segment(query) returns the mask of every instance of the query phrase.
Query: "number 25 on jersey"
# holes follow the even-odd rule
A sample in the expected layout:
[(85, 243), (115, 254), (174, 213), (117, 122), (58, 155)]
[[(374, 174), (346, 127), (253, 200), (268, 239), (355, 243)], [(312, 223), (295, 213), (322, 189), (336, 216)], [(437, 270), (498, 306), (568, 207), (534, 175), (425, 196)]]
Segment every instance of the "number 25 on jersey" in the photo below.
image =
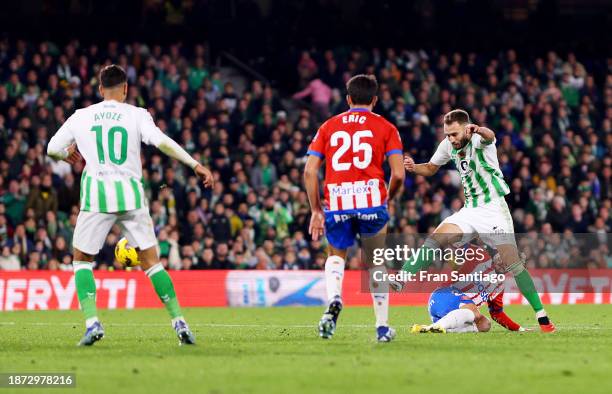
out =
[[(339, 147), (332, 157), (332, 168), (336, 171), (349, 171), (352, 165), (361, 170), (366, 169), (370, 164), (372, 160), (372, 147), (369, 143), (360, 141), (362, 138), (373, 137), (373, 134), (371, 130), (361, 130), (356, 132), (351, 136), (347, 131), (337, 131), (332, 134), (330, 140), (330, 145), (333, 147), (339, 146)], [(341, 161), (343, 157), (350, 149), (353, 152), (352, 161)], [(362, 160), (360, 152), (364, 153)]]

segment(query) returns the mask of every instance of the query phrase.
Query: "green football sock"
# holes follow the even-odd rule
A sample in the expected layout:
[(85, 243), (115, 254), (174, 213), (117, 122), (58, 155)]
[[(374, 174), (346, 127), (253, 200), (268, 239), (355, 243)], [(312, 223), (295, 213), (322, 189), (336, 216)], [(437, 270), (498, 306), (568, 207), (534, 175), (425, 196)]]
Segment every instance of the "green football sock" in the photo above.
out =
[(183, 316), (178, 302), (172, 281), (168, 273), (164, 268), (162, 264), (158, 263), (146, 271), (146, 273), (149, 277), (154, 287), (156, 292), (172, 319)]
[(92, 269), (92, 263), (81, 261), (74, 261), (73, 265), (77, 295), (81, 307), (86, 319), (94, 318), (97, 316), (96, 301), (96, 287)]
[(514, 277), (517, 285), (519, 289), (523, 295), (528, 301), (531, 306), (536, 313), (542, 310), (543, 306), (538, 293), (536, 289), (533, 281), (528, 271), (525, 269)]
[(421, 270), (427, 269), (433, 262), (435, 254), (435, 250), (439, 248), (439, 244), (435, 241), (430, 238), (425, 241), (422, 247), (405, 262), (401, 269), (409, 273), (413, 274)]

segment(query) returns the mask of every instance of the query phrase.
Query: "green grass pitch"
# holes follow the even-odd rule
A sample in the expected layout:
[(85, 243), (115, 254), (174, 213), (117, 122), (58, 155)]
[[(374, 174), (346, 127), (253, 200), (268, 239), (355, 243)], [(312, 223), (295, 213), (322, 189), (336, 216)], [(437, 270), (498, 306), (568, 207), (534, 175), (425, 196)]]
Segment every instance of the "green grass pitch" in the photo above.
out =
[[(210, 308), (185, 309), (185, 316), (197, 335), (198, 345), (191, 347), (179, 346), (163, 309), (99, 312), (108, 336), (92, 347), (79, 349), (75, 346), (84, 329), (79, 311), (0, 312), (0, 372), (76, 372), (77, 389), (0, 389), (0, 393), (147, 393), (326, 393), (452, 393), (475, 392), (508, 393), (526, 392), (541, 393), (612, 393), (612, 306), (573, 305), (547, 307), (559, 330), (556, 334), (543, 335), (538, 332), (510, 333), (495, 325), (491, 332), (482, 334), (409, 334), (409, 324), (428, 321), (425, 307), (391, 307), (391, 321), (399, 335), (393, 343), (377, 344), (374, 339), (372, 308), (348, 307), (343, 311), (335, 337), (330, 340), (319, 339), (315, 328), (323, 308), (273, 308), (251, 309)], [(526, 306), (507, 307), (508, 313), (524, 325), (533, 327), (535, 322), (530, 308)]]

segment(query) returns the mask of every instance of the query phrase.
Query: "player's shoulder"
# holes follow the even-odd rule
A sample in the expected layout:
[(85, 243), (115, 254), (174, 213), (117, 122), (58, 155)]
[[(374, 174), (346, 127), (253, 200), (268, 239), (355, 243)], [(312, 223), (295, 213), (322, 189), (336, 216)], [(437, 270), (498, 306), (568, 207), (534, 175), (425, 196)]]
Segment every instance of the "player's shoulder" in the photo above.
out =
[(71, 122), (76, 122), (86, 117), (90, 114), (94, 113), (96, 110), (94, 106), (96, 104), (93, 104), (86, 107), (80, 108), (75, 110), (75, 112), (70, 115), (67, 120)]
[(471, 137), (470, 141), (473, 147), (488, 150), (496, 150), (496, 139), (495, 139), (491, 142), (486, 143), (488, 142), (483, 141), (483, 139), (481, 135), (477, 134), (473, 134)]
[(471, 136), (470, 141), (472, 144), (473, 145), (479, 145), (482, 140), (482, 138), (479, 134), (473, 133)]

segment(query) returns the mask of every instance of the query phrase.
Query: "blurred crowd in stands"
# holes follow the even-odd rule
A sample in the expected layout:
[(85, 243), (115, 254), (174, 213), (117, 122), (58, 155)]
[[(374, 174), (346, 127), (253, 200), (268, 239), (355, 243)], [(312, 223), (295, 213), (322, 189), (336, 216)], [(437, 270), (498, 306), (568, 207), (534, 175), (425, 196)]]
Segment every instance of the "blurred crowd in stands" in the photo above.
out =
[[(129, 77), (128, 103), (149, 109), (160, 128), (204, 164), (212, 168), (217, 180), (212, 190), (202, 188), (190, 170), (150, 147), (143, 148), (143, 180), (159, 243), (161, 260), (171, 269), (319, 269), (324, 263), (326, 242), (311, 241), (308, 234), (309, 206), (302, 182), (302, 169), (308, 145), (322, 119), (346, 110), (344, 83), (354, 73), (375, 73), (381, 86), (376, 111), (398, 126), (406, 152), (418, 162), (427, 162), (442, 136), (441, 115), (454, 108), (467, 109), (474, 123), (488, 126), (496, 132), (500, 165), (512, 191), (507, 200), (513, 213), (516, 233), (591, 233), (601, 241), (597, 254), (568, 248), (569, 262), (533, 248), (527, 257), (531, 267), (612, 267), (610, 255), (612, 136), (612, 59), (597, 73), (571, 53), (562, 56), (550, 51), (537, 58), (522, 58), (513, 49), (491, 56), (467, 53), (431, 53), (393, 49), (304, 51), (293, 71), (304, 88), (293, 95), (254, 79), (241, 92), (211, 64), (205, 44), (184, 47), (180, 44), (166, 46), (112, 42), (102, 45), (81, 46), (76, 40), (60, 46), (50, 42), (2, 41), (0, 45), (0, 269), (71, 269), (71, 243), (79, 205), (79, 184), (84, 162), (73, 167), (64, 162), (54, 162), (45, 156), (47, 142), (62, 123), (77, 109), (99, 101), (97, 75), (100, 67), (114, 62), (125, 68)], [(389, 203), (391, 233), (430, 233), (440, 221), (462, 207), (462, 189), (457, 172), (449, 165), (432, 178), (408, 176), (401, 197)], [(98, 269), (117, 269), (113, 247), (122, 234), (115, 227), (96, 260)], [(350, 268), (360, 267), (359, 252), (351, 252)]]

